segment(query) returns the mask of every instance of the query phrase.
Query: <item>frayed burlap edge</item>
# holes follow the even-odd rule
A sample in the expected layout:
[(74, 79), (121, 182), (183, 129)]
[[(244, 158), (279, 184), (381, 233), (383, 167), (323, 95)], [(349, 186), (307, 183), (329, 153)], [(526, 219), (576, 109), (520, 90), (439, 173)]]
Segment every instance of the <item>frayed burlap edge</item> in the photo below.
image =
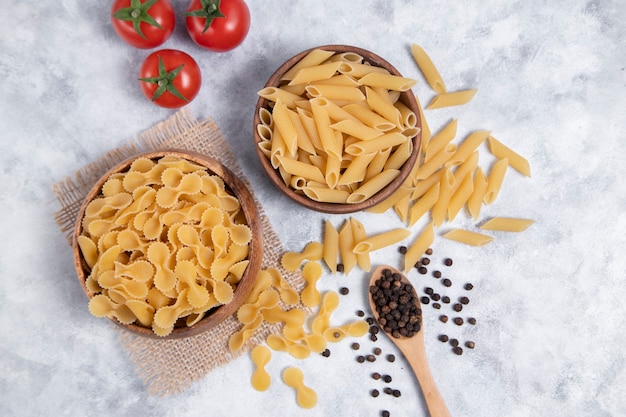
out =
[[(212, 370), (242, 355), (266, 339), (267, 335), (279, 331), (279, 325), (264, 323), (236, 353), (229, 350), (228, 338), (240, 328), (240, 323), (232, 316), (217, 327), (199, 335), (182, 339), (166, 340), (153, 339), (135, 335), (120, 328), (120, 342), (136, 367), (137, 374), (144, 383), (149, 393), (156, 395), (167, 395), (180, 393)], [(183, 109), (146, 131), (130, 142), (107, 153), (97, 160), (79, 170), (74, 175), (52, 185), (53, 190), (62, 208), (55, 213), (55, 219), (70, 245), (72, 233), (81, 204), (94, 183), (111, 168), (124, 160), (140, 153), (162, 149), (177, 149), (195, 151), (217, 159), (234, 172), (254, 194), (227, 141), (214, 121), (209, 118), (199, 121), (191, 117), (188, 110)], [(280, 268), (280, 259), (283, 252), (282, 243), (255, 197), (262, 222), (264, 246), (263, 268)], [(300, 274), (281, 271), (286, 280), (299, 291), (304, 285), (304, 280)]]

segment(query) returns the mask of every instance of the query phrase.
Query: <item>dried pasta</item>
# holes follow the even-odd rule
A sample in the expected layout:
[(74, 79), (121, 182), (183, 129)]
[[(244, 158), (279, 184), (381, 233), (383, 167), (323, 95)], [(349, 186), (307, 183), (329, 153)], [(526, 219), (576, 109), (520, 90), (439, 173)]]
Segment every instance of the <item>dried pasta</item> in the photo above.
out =
[[(113, 317), (125, 324), (135, 323), (150, 328), (159, 336), (167, 336), (179, 321), (191, 325), (198, 323), (210, 309), (230, 302), (237, 284), (247, 266), (247, 260), (252, 234), (241, 213), (239, 202), (226, 188), (223, 181), (200, 165), (171, 154), (154, 160), (139, 158), (132, 163), (128, 171), (119, 174), (105, 182), (99, 195), (88, 204), (82, 221), (83, 230), (77, 241), (82, 254), (90, 269), (85, 286), (96, 295), (90, 299), (89, 308), (93, 315)], [(210, 216), (211, 224), (205, 223)]]
[(400, 92), (409, 91), (416, 81), (409, 78), (393, 75), (378, 66), (362, 64), (362, 59), (349, 54), (351, 60), (343, 60), (342, 55), (314, 49), (285, 74), (279, 86), (261, 89), (258, 94), (270, 101), (270, 106), (266, 108), (257, 130), (262, 139), (258, 146), (288, 186), (298, 193), (318, 202), (344, 204), (356, 204), (365, 201), (393, 181), (413, 152), (413, 138), (421, 132), (417, 124), (418, 116), (398, 99)]
[(452, 229), (443, 235), (445, 238), (469, 245), (474, 246), (482, 246), (492, 241), (493, 239), (492, 237), (483, 234), (462, 229)]
[(534, 220), (528, 219), (517, 218), (501, 217), (494, 217), (479, 227), (482, 229), (487, 230), (497, 231), (516, 232), (521, 232), (525, 230), (534, 223)]

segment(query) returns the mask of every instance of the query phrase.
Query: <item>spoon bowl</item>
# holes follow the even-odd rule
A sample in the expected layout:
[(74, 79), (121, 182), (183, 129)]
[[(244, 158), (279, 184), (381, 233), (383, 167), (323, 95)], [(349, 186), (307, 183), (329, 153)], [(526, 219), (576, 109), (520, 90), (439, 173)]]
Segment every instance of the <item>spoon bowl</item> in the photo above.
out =
[(392, 335), (386, 331), (380, 321), (381, 317), (373, 297), (372, 291), (369, 291), (369, 301), (374, 317), (381, 328), (398, 348), (409, 363), (421, 387), (430, 416), (435, 417), (449, 417), (450, 414), (436, 385), (429, 367), (425, 351), (424, 334), (421, 317), (421, 304), (413, 286), (403, 274), (398, 270), (390, 266), (385, 265), (381, 265), (372, 272), (368, 288), (376, 287), (377, 281), (386, 275), (390, 275), (386, 270), (390, 270), (394, 280), (398, 280), (404, 284), (408, 284), (414, 295), (413, 299), (417, 308), (418, 315), (420, 316), (420, 327), (413, 335), (409, 337), (396, 334)]

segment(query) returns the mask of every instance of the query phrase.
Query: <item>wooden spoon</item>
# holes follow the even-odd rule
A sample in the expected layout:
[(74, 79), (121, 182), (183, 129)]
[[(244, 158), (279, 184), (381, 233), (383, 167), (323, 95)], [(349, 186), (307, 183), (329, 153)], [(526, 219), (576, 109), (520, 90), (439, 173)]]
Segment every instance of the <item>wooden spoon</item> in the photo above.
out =
[[(450, 414), (438, 390), (429, 368), (425, 351), (423, 328), (411, 337), (403, 337), (397, 338), (388, 334), (389, 337), (396, 345), (409, 363), (419, 383), (423, 393), (430, 416), (435, 417), (449, 417)], [(375, 286), (375, 282), (383, 275), (383, 270), (388, 269), (395, 273), (400, 274), (402, 282), (412, 285), (402, 273), (393, 267), (385, 265), (381, 265), (374, 270), (371, 275), (369, 286)], [(374, 316), (378, 322), (379, 316), (371, 294), (368, 290), (370, 306)], [(417, 307), (421, 309), (421, 304), (417, 296)]]

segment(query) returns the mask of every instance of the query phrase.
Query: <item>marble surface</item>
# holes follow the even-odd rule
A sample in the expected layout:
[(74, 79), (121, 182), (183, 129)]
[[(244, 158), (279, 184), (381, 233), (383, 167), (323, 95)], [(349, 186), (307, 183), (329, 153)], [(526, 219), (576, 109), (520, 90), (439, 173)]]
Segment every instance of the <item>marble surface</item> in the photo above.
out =
[[(460, 137), (475, 129), (486, 129), (532, 161), (531, 179), (510, 172), (497, 202), (483, 210), (483, 218), (499, 215), (533, 218), (537, 222), (523, 234), (498, 234), (492, 244), (474, 249), (444, 240), (439, 234), (453, 226), (474, 228), (476, 223), (464, 217), (437, 231), (434, 263), (449, 255), (456, 261), (448, 272), (458, 285), (466, 281), (475, 283), (468, 309), (479, 321), (476, 327), (438, 323), (435, 309), (425, 309), (426, 347), (434, 376), (453, 416), (626, 416), (625, 297), (626, 189), (623, 156), (626, 152), (626, 8), (621, 0), (487, 1), (279, 1), (249, 1), (253, 23), (246, 41), (234, 51), (216, 55), (199, 49), (187, 37), (181, 20), (167, 46), (188, 52), (198, 60), (205, 78), (201, 92), (189, 106), (195, 118), (213, 117), (227, 137), (286, 249), (300, 250), (307, 241), (320, 240), (324, 218), (339, 224), (346, 216), (329, 216), (304, 210), (279, 194), (262, 172), (251, 141), (252, 115), (257, 92), (279, 63), (306, 48), (335, 42), (368, 48), (388, 59), (403, 73), (420, 81), (413, 90), (425, 104), (434, 96), (413, 62), (407, 45), (419, 42), (432, 56), (450, 89), (479, 88), (473, 102), (463, 107), (429, 111), (425, 114), (433, 132), (457, 117)], [(110, 323), (90, 316), (74, 273), (71, 252), (52, 217), (59, 207), (50, 186), (173, 113), (156, 107), (142, 97), (135, 79), (139, 65), (148, 52), (124, 45), (111, 29), (108, 16), (110, 2), (3, 0), (0, 16), (0, 211), (2, 230), (0, 248), (0, 416), (276, 416), (377, 416), (386, 408), (392, 416), (427, 415), (422, 396), (403, 359), (391, 364), (381, 358), (373, 364), (358, 364), (348, 342), (332, 345), (330, 358), (317, 356), (301, 362), (276, 353), (268, 368), (275, 380), (267, 392), (256, 392), (249, 383), (253, 365), (247, 355), (209, 374), (179, 396), (149, 396)], [(347, 277), (324, 276), (320, 289), (352, 288), (337, 311), (337, 320), (352, 320), (357, 309), (365, 308), (364, 273), (354, 272)], [(280, 371), (291, 364), (303, 368), (306, 383), (317, 391), (320, 401), (311, 411), (297, 407), (294, 391), (280, 381)], [(371, 397), (368, 390), (384, 386), (368, 377), (371, 371), (391, 374), (403, 397)], [(403, 225), (394, 215), (356, 214), (371, 233)], [(440, 332), (476, 341), (476, 348), (458, 357), (435, 338)], [(397, 353), (386, 338), (374, 344), (363, 337), (361, 353), (378, 346), (386, 353)], [(399, 262), (395, 249), (377, 253), (374, 262)], [(419, 289), (432, 280), (412, 274)], [(182, 14), (187, 2), (173, 0), (176, 11)]]

